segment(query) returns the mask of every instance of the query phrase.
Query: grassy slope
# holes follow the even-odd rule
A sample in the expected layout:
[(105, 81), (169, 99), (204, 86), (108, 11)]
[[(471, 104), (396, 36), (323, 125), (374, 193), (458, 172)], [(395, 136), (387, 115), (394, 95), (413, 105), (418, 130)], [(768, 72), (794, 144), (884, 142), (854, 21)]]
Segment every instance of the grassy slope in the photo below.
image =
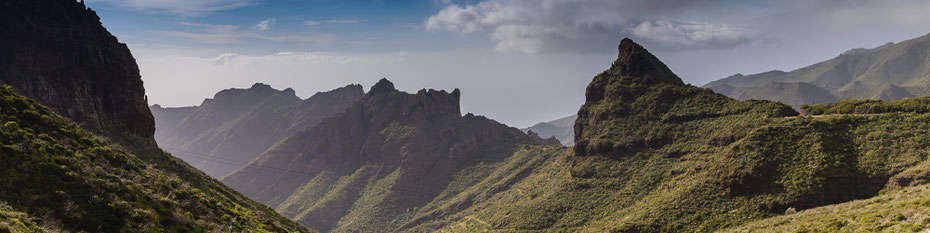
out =
[(925, 230), (930, 224), (930, 186), (924, 185), (889, 192), (878, 197), (816, 208), (789, 215), (775, 217), (753, 222), (736, 228), (725, 230), (729, 232), (919, 232)]
[[(512, 188), (489, 197), (469, 208), (452, 215), (444, 225), (450, 232), (466, 232), (481, 228), (503, 231), (511, 230), (524, 231), (578, 231), (599, 232), (609, 230), (636, 231), (678, 231), (689, 229), (708, 231), (737, 225), (753, 220), (777, 215), (789, 207), (806, 208), (868, 197), (876, 194), (888, 177), (926, 160), (930, 141), (919, 136), (930, 132), (930, 115), (887, 115), (831, 118), (760, 118), (756, 116), (737, 116), (695, 123), (690, 140), (620, 159), (596, 156), (578, 157), (566, 152), (516, 184)], [(732, 144), (721, 146), (714, 145), (727, 140), (735, 140)], [(475, 192), (493, 192), (487, 189)]]
[(785, 117), (791, 113), (787, 106), (763, 101), (736, 101), (700, 88), (673, 83), (642, 80), (635, 77), (621, 77), (609, 70), (595, 78), (593, 83), (608, 99), (589, 98), (579, 115), (578, 127), (587, 127), (580, 135), (586, 141), (577, 145), (574, 152), (566, 150), (556, 153), (543, 166), (523, 171), (505, 187), (478, 185), (458, 195), (482, 197), (459, 201), (439, 199), (430, 205), (446, 208), (428, 208), (402, 229), (411, 232), (439, 228), (446, 232), (492, 231), (497, 232), (596, 232), (617, 231), (626, 232), (709, 231), (731, 227), (784, 213), (789, 207), (804, 209), (876, 196), (891, 177), (920, 164), (930, 155), (930, 139), (919, 136), (930, 133), (930, 115), (906, 114), (824, 117)]
[(33, 101), (17, 95), (7, 87), (0, 89), (0, 140), (2, 144), (0, 160), (0, 190), (16, 190), (16, 192), (0, 192), (0, 201), (5, 201), (11, 208), (32, 216), (42, 216), (42, 225), (69, 231), (142, 232), (163, 229), (175, 231), (248, 231), (263, 232), (310, 231), (282, 217), (269, 209), (222, 186), (202, 173), (195, 173), (166, 154), (154, 155), (154, 151), (145, 152), (148, 159), (142, 160), (84, 131), (74, 124)]
[(45, 232), (49, 231), (43, 226), (36, 225), (36, 219), (24, 213), (15, 210), (4, 203), (0, 203), (0, 233), (18, 232), (28, 232), (32, 233)]

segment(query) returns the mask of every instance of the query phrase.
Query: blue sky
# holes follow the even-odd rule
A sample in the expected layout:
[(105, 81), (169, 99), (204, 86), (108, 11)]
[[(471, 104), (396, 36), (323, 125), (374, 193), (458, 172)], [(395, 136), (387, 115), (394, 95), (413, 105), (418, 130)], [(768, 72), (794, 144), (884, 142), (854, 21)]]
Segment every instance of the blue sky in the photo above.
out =
[(834, 57), (849, 49), (862, 47), (869, 48), (930, 33), (930, 2), (922, 0), (787, 0), (783, 1), (675, 0), (342, 0), (87, 0), (87, 5), (98, 12), (105, 26), (132, 50), (140, 66), (150, 102), (169, 106), (196, 105), (220, 90), (233, 87), (248, 87), (258, 81), (280, 89), (291, 87), (302, 97), (354, 83), (370, 86), (383, 76), (393, 81), (399, 89), (412, 92), (424, 88), (447, 89), (462, 88), (462, 111), (487, 116), (513, 126), (523, 127), (573, 114), (584, 101), (584, 88), (594, 75), (607, 68), (616, 56), (616, 45), (624, 37), (630, 37), (652, 51), (688, 83), (699, 85), (737, 73), (749, 74), (775, 70), (791, 70)]

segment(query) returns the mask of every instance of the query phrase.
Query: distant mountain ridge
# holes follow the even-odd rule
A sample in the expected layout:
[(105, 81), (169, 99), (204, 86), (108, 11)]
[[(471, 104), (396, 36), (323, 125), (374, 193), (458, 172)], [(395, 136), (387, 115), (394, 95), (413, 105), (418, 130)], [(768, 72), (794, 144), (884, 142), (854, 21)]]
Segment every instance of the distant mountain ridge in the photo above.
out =
[(315, 124), (321, 120), (343, 111), (346, 107), (361, 97), (364, 93), (360, 85), (350, 85), (325, 92), (320, 92), (304, 100), (297, 97), (293, 89), (277, 90), (268, 85), (257, 83), (247, 89), (229, 89), (218, 92), (212, 99), (207, 99), (199, 106), (176, 108), (166, 108), (152, 105), (151, 110), (160, 124), (156, 124), (156, 139), (161, 147), (174, 153), (213, 177), (222, 177), (240, 168), (282, 139)]
[(542, 138), (555, 137), (562, 144), (568, 146), (574, 145), (574, 123), (577, 118), (577, 115), (570, 116), (547, 122), (542, 122), (526, 128), (521, 129), (522, 131), (527, 132), (532, 131), (538, 134)]
[(522, 145), (542, 145), (541, 140), (527, 135), (520, 131), (481, 116), (470, 114), (462, 115), (459, 108), (460, 91), (421, 90), (416, 93), (407, 93), (396, 90), (390, 81), (382, 78), (365, 96), (341, 113), (286, 139), (240, 170), (226, 177), (222, 181), (251, 197), (276, 208), (281, 212), (312, 228), (325, 232), (388, 232), (395, 231), (414, 217), (412, 210), (422, 207), (437, 198), (448, 198), (467, 186), (451, 183), (457, 176), (466, 175), (509, 157)]
[[(750, 75), (738, 74), (708, 83), (703, 86), (734, 98), (738, 95), (744, 97), (782, 101), (797, 108), (800, 104), (825, 103), (823, 91), (829, 92), (834, 100), (854, 98), (855, 99), (879, 99), (889, 101), (909, 97), (930, 95), (930, 33), (923, 36), (898, 43), (890, 43), (871, 49), (853, 49), (843, 53), (835, 58), (789, 72), (773, 71)], [(820, 88), (804, 88), (805, 90), (789, 90), (784, 87), (766, 88), (770, 83), (806, 83)], [(741, 90), (738, 94), (736, 90)]]

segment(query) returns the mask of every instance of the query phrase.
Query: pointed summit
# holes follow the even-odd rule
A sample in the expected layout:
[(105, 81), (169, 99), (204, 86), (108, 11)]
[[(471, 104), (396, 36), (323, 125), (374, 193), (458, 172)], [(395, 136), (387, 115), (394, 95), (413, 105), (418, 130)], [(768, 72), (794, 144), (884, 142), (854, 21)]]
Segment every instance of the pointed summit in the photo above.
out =
[(369, 92), (369, 94), (373, 94), (377, 93), (394, 91), (396, 90), (393, 83), (387, 79), (386, 78), (382, 78), (379, 82), (372, 86)]
[(683, 81), (676, 75), (663, 63), (646, 49), (628, 38), (624, 38), (619, 45), (619, 54), (617, 60), (612, 64), (611, 71), (615, 72), (615, 75), (623, 78), (630, 77), (638, 79), (646, 83), (666, 83), (671, 84), (684, 85)]

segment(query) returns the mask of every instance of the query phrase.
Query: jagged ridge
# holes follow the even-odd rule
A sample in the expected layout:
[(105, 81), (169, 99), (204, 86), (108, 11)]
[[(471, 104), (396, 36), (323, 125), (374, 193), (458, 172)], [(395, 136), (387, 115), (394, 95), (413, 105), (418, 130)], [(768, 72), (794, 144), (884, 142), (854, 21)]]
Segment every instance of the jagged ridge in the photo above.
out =
[(483, 117), (470, 114), (462, 116), (459, 107), (460, 91), (421, 90), (413, 95), (396, 90), (391, 82), (381, 79), (366, 95), (339, 114), (284, 140), (247, 166), (222, 180), (226, 183), (249, 196), (270, 205), (277, 206), (278, 210), (317, 230), (337, 232), (391, 232), (412, 217), (409, 211), (423, 206), (439, 196), (459, 172), (481, 164), (498, 162), (512, 156), (518, 145), (538, 145), (542, 143), (518, 130)]
[(199, 106), (175, 109), (152, 108), (153, 113), (157, 115), (156, 119), (160, 120), (173, 114), (175, 119), (180, 118), (176, 124), (157, 125), (156, 139), (161, 147), (174, 153), (213, 177), (222, 177), (240, 168), (282, 139), (304, 129), (312, 126), (322, 120), (345, 110), (346, 106), (358, 100), (364, 93), (361, 85), (350, 85), (325, 92), (317, 93), (304, 101), (298, 98), (293, 89), (277, 90), (266, 84), (257, 83), (247, 89), (227, 89), (216, 94), (213, 99), (207, 99)]

